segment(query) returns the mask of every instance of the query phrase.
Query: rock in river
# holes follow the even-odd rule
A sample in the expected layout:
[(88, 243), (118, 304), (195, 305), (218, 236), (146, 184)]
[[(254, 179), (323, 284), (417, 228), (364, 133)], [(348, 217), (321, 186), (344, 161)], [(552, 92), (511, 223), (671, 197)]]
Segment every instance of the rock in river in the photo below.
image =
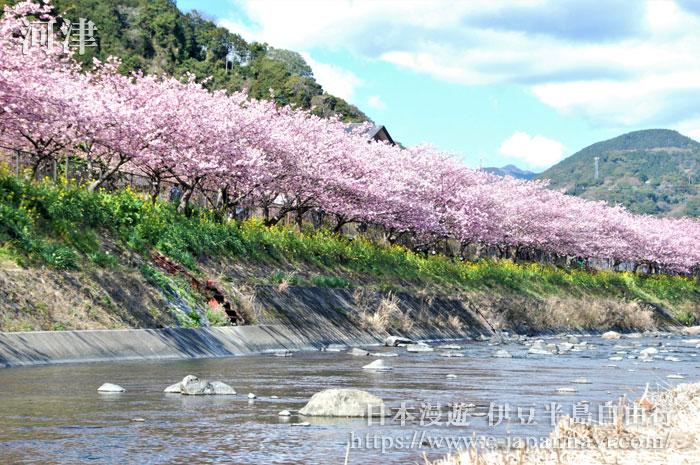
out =
[(169, 386), (164, 389), (165, 394), (166, 393), (175, 393), (180, 394), (182, 389), (182, 384), (190, 381), (191, 380), (198, 380), (197, 376), (191, 375), (186, 375), (188, 376), (184, 377), (182, 381)]
[(220, 381), (211, 381), (210, 384), (212, 386), (214, 395), (236, 395), (236, 391), (229, 385)]
[(350, 355), (357, 356), (368, 356), (370, 353), (367, 351), (362, 349), (356, 348), (352, 348), (349, 352)]
[(399, 345), (400, 344), (413, 344), (412, 340), (407, 338), (395, 336), (388, 336), (385, 341), (385, 345), (391, 347), (395, 347)]
[(544, 341), (538, 340), (531, 347), (528, 351), (528, 354), (537, 355), (552, 355), (552, 353), (543, 342)]
[(493, 356), (496, 358), (512, 358), (512, 355), (508, 352), (507, 351), (502, 349), (495, 352)]
[(623, 336), (619, 333), (614, 331), (609, 331), (602, 334), (600, 338), (608, 340), (614, 340), (619, 339)]
[(98, 388), (98, 392), (116, 393), (121, 392), (125, 392), (126, 390), (120, 386), (115, 384), (109, 383), (105, 383)]
[(452, 344), (444, 344), (446, 345), (441, 345), (437, 347), (437, 349), (446, 350), (462, 350), (462, 347), (458, 345)]
[(442, 352), (438, 354), (438, 356), (448, 358), (461, 358), (465, 356), (463, 353), (455, 352)]
[(320, 392), (313, 395), (309, 401), (299, 412), (301, 415), (310, 416), (353, 417), (364, 417), (381, 415), (382, 416), (386, 414), (386, 406), (382, 400), (368, 392), (355, 389), (329, 389)]
[[(213, 381), (201, 380), (195, 376), (191, 375), (187, 375), (180, 384), (180, 392), (184, 395), (235, 395), (236, 391), (231, 386), (219, 381)], [(171, 390), (175, 385), (166, 388)]]
[(648, 347), (650, 348), (643, 349), (640, 353), (642, 356), (647, 357), (652, 356), (658, 354), (659, 350), (653, 347)]
[(386, 361), (382, 360), (375, 360), (375, 361), (367, 365), (363, 366), (363, 369), (367, 370), (380, 371), (389, 371), (394, 369), (389, 365), (388, 365)]
[(434, 348), (429, 346), (425, 344), (411, 344), (406, 347), (406, 348), (408, 352), (433, 352)]

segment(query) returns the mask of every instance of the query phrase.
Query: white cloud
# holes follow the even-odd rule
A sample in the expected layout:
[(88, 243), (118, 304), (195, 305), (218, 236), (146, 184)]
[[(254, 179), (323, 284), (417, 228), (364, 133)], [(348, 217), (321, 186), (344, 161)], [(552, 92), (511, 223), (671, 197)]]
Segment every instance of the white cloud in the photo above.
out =
[(387, 107), (385, 102), (381, 100), (381, 97), (377, 95), (372, 95), (367, 98), (367, 104), (371, 107), (380, 110), (385, 110)]
[(342, 98), (350, 102), (354, 97), (355, 89), (362, 84), (362, 80), (352, 72), (341, 68), (335, 65), (321, 63), (316, 61), (306, 52), (300, 53), (312, 69), (316, 80), (328, 93)]
[(685, 120), (671, 127), (671, 128), (676, 130), (682, 134), (687, 136), (697, 141), (700, 141), (700, 117), (698, 118)]
[(500, 153), (506, 156), (518, 159), (524, 161), (533, 167), (545, 167), (553, 165), (562, 159), (565, 148), (560, 142), (537, 135), (533, 137), (529, 134), (524, 132), (516, 131), (513, 135), (504, 141), (500, 147)]
[[(466, 85), (508, 84), (525, 87), (544, 103), (563, 112), (585, 115), (596, 124), (626, 126), (672, 126), (700, 118), (700, 61), (696, 58), (700, 45), (700, 15), (693, 11), (693, 2), (681, 0), (609, 0), (603, 3), (584, 0), (503, 0), (495, 2), (467, 2), (406, 0), (399, 5), (392, 0), (337, 0), (332, 2), (272, 0), (234, 0), (247, 20), (222, 20), (222, 24), (250, 39), (265, 41), (274, 46), (296, 50), (308, 50), (317, 47), (333, 50), (345, 49), (368, 60), (380, 60), (443, 80)], [(341, 77), (340, 91), (351, 96), (357, 84), (345, 70), (329, 69), (324, 86), (333, 85), (335, 75)], [(312, 66), (320, 79), (325, 71)]]

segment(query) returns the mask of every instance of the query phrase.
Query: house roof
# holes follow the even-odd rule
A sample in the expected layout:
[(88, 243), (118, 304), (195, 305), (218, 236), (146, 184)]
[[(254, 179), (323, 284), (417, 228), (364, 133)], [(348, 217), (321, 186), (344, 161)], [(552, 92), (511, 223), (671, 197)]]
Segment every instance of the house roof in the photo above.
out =
[[(389, 134), (385, 126), (381, 125), (369, 125), (363, 133), (369, 139), (380, 141), (388, 141), (390, 144), (395, 145), (395, 143)], [(365, 125), (367, 123), (349, 123), (346, 128), (346, 131), (349, 132), (358, 127)]]

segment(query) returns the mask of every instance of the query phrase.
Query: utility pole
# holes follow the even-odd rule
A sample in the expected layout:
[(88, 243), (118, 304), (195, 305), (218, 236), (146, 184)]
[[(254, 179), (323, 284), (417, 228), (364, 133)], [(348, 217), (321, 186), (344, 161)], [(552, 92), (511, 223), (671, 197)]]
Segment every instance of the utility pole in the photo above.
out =
[(594, 158), (595, 162), (595, 172), (594, 177), (596, 181), (599, 177), (599, 161), (600, 157), (597, 156)]

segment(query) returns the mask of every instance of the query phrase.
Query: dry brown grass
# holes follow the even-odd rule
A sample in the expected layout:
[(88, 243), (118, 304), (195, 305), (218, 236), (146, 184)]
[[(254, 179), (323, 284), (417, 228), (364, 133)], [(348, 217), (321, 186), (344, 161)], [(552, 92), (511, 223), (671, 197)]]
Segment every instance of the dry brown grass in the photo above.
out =
[(567, 297), (552, 296), (538, 301), (527, 301), (523, 299), (515, 299), (505, 302), (488, 302), (483, 308), (502, 307), (502, 312), (494, 314), (490, 311), (490, 315), (500, 327), (511, 328), (526, 324), (530, 328), (538, 330), (568, 330), (585, 329), (600, 330), (613, 328), (629, 331), (644, 331), (654, 327), (654, 320), (652, 311), (635, 301), (628, 302), (615, 299), (594, 298), (586, 299)]
[(239, 287), (231, 287), (235, 301), (238, 307), (238, 311), (242, 314), (247, 321), (258, 322), (260, 321), (262, 314), (257, 304), (257, 290), (256, 286), (243, 285)]
[(287, 274), (283, 279), (277, 286), (277, 290), (281, 293), (286, 293), (287, 289), (288, 290), (293, 278), (293, 274)]
[(448, 326), (456, 330), (462, 330), (464, 326), (464, 324), (460, 317), (456, 315), (450, 315), (447, 320)]
[[(628, 426), (623, 423), (622, 416), (616, 424), (600, 426), (588, 425), (574, 422), (570, 417), (563, 417), (549, 437), (555, 440), (576, 440), (588, 443), (592, 447), (571, 449), (559, 448), (523, 448), (516, 450), (493, 452), (482, 452), (476, 448), (449, 455), (443, 459), (433, 462), (432, 465), (499, 465), (504, 464), (517, 465), (642, 465), (697, 464), (700, 452), (700, 383), (679, 385), (671, 389), (646, 396), (649, 408), (671, 413), (669, 424), (659, 425)], [(639, 440), (642, 444), (651, 437), (659, 447), (608, 447), (607, 444), (633, 443)]]
[(400, 299), (394, 294), (390, 292), (381, 298), (374, 309), (371, 308), (372, 302), (376, 302), (376, 296), (364, 294), (365, 291), (358, 291), (353, 296), (355, 301), (360, 325), (363, 329), (372, 330), (379, 332), (386, 332), (390, 330), (398, 330), (404, 332), (410, 331), (414, 325), (414, 321), (408, 311), (401, 310), (400, 305)]

